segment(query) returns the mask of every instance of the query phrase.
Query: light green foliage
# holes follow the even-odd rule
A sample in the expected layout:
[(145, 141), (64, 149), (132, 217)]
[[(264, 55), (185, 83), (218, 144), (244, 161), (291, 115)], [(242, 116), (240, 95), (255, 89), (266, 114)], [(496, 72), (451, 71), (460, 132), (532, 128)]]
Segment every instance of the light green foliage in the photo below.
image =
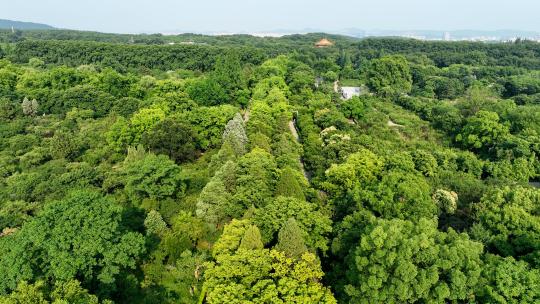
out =
[(450, 301), (469, 301), (474, 299), (474, 291), (481, 274), (481, 256), (483, 248), (481, 244), (472, 241), (464, 234), (459, 234), (450, 229), (448, 233), (438, 231), (435, 222), (425, 219), (421, 219), (416, 223), (400, 220), (384, 220), (380, 219), (374, 224), (367, 226), (363, 232), (358, 246), (351, 253), (348, 259), (350, 267), (347, 273), (348, 284), (345, 289), (352, 303), (410, 303), (426, 301), (433, 303), (446, 303)]
[[(403, 160), (393, 160), (389, 158), (386, 165), (393, 168), (384, 171), (385, 160), (366, 149), (362, 149), (358, 152), (350, 155), (343, 164), (333, 165), (326, 171), (327, 181), (324, 186), (332, 195), (340, 213), (356, 208), (369, 210), (385, 218), (393, 218), (416, 219), (420, 217), (431, 217), (437, 214), (437, 207), (431, 198), (431, 189), (425, 178), (413, 169)], [(351, 201), (356, 202), (356, 206), (351, 204)]]
[(208, 166), (208, 170), (210, 174), (214, 173), (226, 163), (230, 161), (232, 162), (236, 161), (237, 157), (237, 156), (233, 148), (229, 142), (224, 142), (219, 150), (216, 154), (212, 156), (211, 160)]
[(275, 120), (272, 113), (272, 109), (266, 102), (260, 101), (255, 101), (251, 103), (250, 110), (250, 118), (247, 124), (248, 133), (251, 137), (252, 134), (261, 133), (268, 137), (272, 137), (274, 132), (275, 124)]
[(288, 256), (294, 258), (300, 258), (308, 249), (304, 241), (303, 237), (304, 233), (300, 228), (294, 218), (289, 218), (281, 228), (278, 234), (278, 242), (274, 249), (283, 252)]
[(442, 189), (437, 189), (433, 195), (433, 199), (437, 204), (438, 207), (441, 213), (453, 214), (456, 210), (457, 209), (458, 197), (457, 193), (453, 192), (454, 191), (449, 191)]
[(203, 219), (207, 222), (216, 225), (222, 222), (229, 215), (235, 214), (237, 212), (231, 212), (231, 195), (227, 190), (223, 181), (215, 177), (214, 177), (203, 189), (197, 201), (197, 208), (196, 212), (197, 216)]
[(372, 61), (370, 66), (365, 75), (369, 88), (379, 93), (407, 93), (411, 91), (412, 85), (412, 79), (409, 64), (405, 58), (401, 56), (387, 56)]
[(150, 210), (147, 215), (144, 221), (144, 225), (146, 229), (146, 233), (149, 234), (154, 234), (160, 236), (164, 234), (167, 230), (167, 225), (164, 221), (160, 213), (154, 210)]
[(35, 68), (41, 68), (45, 66), (45, 65), (44, 61), (39, 58), (33, 57), (34, 58), (30, 58), (28, 62), (29, 65)]
[(479, 300), (483, 303), (535, 303), (540, 301), (540, 271), (537, 269), (533, 269), (525, 262), (521, 261), (517, 261), (511, 257), (503, 258), (493, 255), (487, 255), (486, 262), (482, 275), (482, 283), (479, 287), (478, 296)]
[(242, 210), (242, 206), (236, 206), (232, 200), (232, 194), (236, 186), (236, 163), (229, 161), (222, 166), (205, 186), (198, 197), (196, 207), (196, 213), (198, 217), (202, 218), (205, 222), (217, 225), (221, 223), (230, 216), (239, 216)]
[(246, 150), (248, 142), (248, 138), (244, 127), (244, 123), (241, 115), (238, 112), (227, 124), (224, 131), (223, 136), (223, 141), (229, 143), (235, 152), (238, 157), (246, 153)]
[[(94, 295), (89, 294), (88, 291), (81, 287), (79, 282), (76, 280), (71, 280), (61, 283), (62, 282), (57, 283), (55, 287), (51, 293), (52, 304), (66, 304), (70, 303), (81, 304), (98, 304), (98, 298)], [(103, 301), (103, 303), (111, 303), (107, 301)]]
[(540, 248), (540, 243), (537, 241), (540, 237), (540, 220), (538, 211), (540, 204), (540, 190), (520, 187), (506, 187), (489, 191), (481, 200), (479, 204), (475, 206), (477, 223), (476, 227), (473, 227), (473, 235), (487, 244), (489, 248), (504, 256), (513, 256), (517, 258), (528, 258), (534, 260), (538, 259), (538, 251)]
[(261, 235), (259, 229), (254, 225), (250, 226), (246, 230), (238, 248), (240, 249), (253, 250), (259, 249), (263, 249), (264, 245), (261, 239)]
[(0, 204), (0, 232), (5, 228), (12, 227), (18, 227), (28, 220), (31, 219), (31, 215), (35, 212), (37, 208), (37, 204), (33, 203), (29, 203), (22, 201), (7, 201)]
[(241, 206), (247, 208), (252, 205), (256, 207), (263, 207), (271, 197), (274, 192), (277, 174), (277, 166), (273, 156), (263, 150), (256, 148), (251, 151), (238, 160), (237, 175), (237, 183), (236, 192), (233, 199)]
[(180, 119), (187, 121), (192, 126), (195, 133), (198, 134), (198, 144), (202, 149), (206, 149), (219, 146), (222, 142), (222, 137), (225, 126), (229, 120), (233, 118), (238, 111), (236, 107), (229, 105), (222, 105), (215, 107), (198, 107), (189, 112), (185, 112), (180, 115)]
[[(46, 289), (43, 281), (39, 281), (33, 284), (23, 281), (18, 284), (17, 289), (7, 296), (0, 296), (0, 303), (5, 304), (55, 304), (99, 304), (98, 298), (94, 295), (89, 294), (87, 290), (83, 289), (78, 281), (74, 280), (70, 280), (66, 282), (57, 282), (50, 294), (46, 294), (50, 291)], [(109, 303), (111, 302), (105, 301), (101, 303)]]
[(356, 120), (362, 118), (366, 110), (366, 106), (363, 100), (356, 96), (352, 98), (343, 102), (341, 105), (340, 109), (347, 118), (350, 118)]
[(166, 156), (162, 155), (155, 155), (151, 153), (146, 153), (143, 158), (130, 161), (127, 158), (122, 169), (122, 173), (125, 177), (125, 191), (135, 200), (141, 200), (145, 198), (160, 200), (170, 198), (182, 197), (184, 193), (186, 185), (181, 175), (181, 168), (177, 165)]
[(260, 80), (274, 76), (278, 76), (285, 77), (288, 69), (288, 65), (290, 60), (286, 55), (281, 55), (274, 58), (267, 60), (257, 67), (255, 73), (257, 77), (257, 80)]
[(106, 68), (100, 72), (94, 80), (94, 85), (101, 90), (110, 94), (116, 97), (122, 97), (126, 96), (129, 91), (131, 83), (134, 80), (128, 76), (125, 76), (110, 68)]
[(163, 303), (163, 301), (168, 301), (185, 304), (192, 303), (196, 303), (202, 290), (202, 284), (203, 280), (202, 273), (204, 270), (203, 264), (206, 257), (204, 253), (201, 254), (193, 253), (186, 249), (174, 263), (165, 265), (160, 264), (156, 265), (146, 265), (145, 270), (146, 279), (143, 283), (147, 287), (151, 288), (155, 286), (164, 292), (160, 294), (152, 293), (148, 293), (145, 298), (141, 299), (141, 303)]
[(110, 130), (107, 134), (107, 140), (116, 151), (120, 152), (124, 151), (129, 146), (138, 146), (142, 141), (143, 135), (148, 132), (157, 124), (165, 119), (165, 112), (159, 108), (146, 108), (140, 110), (132, 116), (129, 122), (123, 117), (118, 118), (116, 122), (112, 125)]
[(534, 166), (535, 161), (534, 157), (528, 158), (520, 157), (512, 160), (504, 159), (499, 161), (486, 164), (485, 168), (489, 175), (501, 181), (516, 182), (523, 184), (526, 184), (537, 176), (537, 170)]
[(130, 129), (132, 133), (133, 139), (132, 145), (137, 145), (141, 142), (143, 134), (148, 131), (154, 126), (161, 121), (165, 119), (165, 113), (162, 109), (158, 108), (148, 108), (146, 109), (142, 109), (135, 113), (131, 119), (130, 124)]
[(509, 127), (500, 123), (499, 115), (497, 113), (486, 111), (480, 111), (467, 120), (466, 124), (461, 131), (456, 137), (456, 141), (462, 144), (467, 148), (478, 150), (486, 150), (494, 146), (505, 138), (505, 137), (509, 135)]
[(289, 197), (282, 197), (280, 196), (270, 202), (263, 208), (257, 210), (254, 221), (262, 232), (263, 242), (268, 243), (275, 239), (276, 234), (289, 218), (294, 218), (301, 229), (307, 246), (314, 249), (319, 249), (324, 251), (328, 248), (326, 236), (331, 232), (331, 221), (327, 216), (317, 209), (315, 204)]
[(258, 250), (249, 250), (241, 249), (233, 255), (225, 254), (217, 256), (215, 262), (208, 264), (205, 273), (205, 285), (207, 289), (206, 299), (207, 303), (262, 303), (266, 302), (277, 303), (337, 303), (329, 289), (325, 288), (319, 281), (322, 277), (323, 273), (317, 260), (313, 254), (306, 253), (297, 261), (286, 257), (284, 253), (273, 250), (262, 249)]
[(341, 193), (347, 189), (351, 189), (356, 183), (369, 184), (377, 180), (377, 175), (382, 171), (383, 167), (384, 161), (372, 152), (366, 149), (362, 149), (356, 153), (350, 155), (347, 159), (345, 163), (337, 165), (336, 164), (332, 165), (326, 173), (328, 181), (332, 184), (327, 185), (331, 191)]
[(247, 249), (241, 245), (246, 232), (251, 230), (256, 235), (256, 229), (250, 224), (249, 220), (233, 220), (230, 224), (225, 226), (223, 234), (213, 248), (215, 261), (206, 264), (205, 276), (206, 302), (211, 303), (258, 303), (262, 302), (283, 303), (295, 303), (299, 302), (312, 303), (337, 303), (330, 291), (319, 282), (323, 275), (318, 261), (312, 253), (304, 253), (299, 260), (290, 259), (282, 252), (260, 248), (261, 243), (255, 247), (258, 249)]
[(250, 140), (250, 145), (251, 149), (258, 148), (259, 148), (269, 153), (273, 152), (272, 151), (271, 143), (271, 139), (266, 135), (259, 132), (253, 134), (250, 134), (249, 138)]
[(23, 280), (17, 285), (17, 289), (10, 294), (6, 296), (0, 296), (0, 304), (22, 304), (26, 303), (45, 304), (50, 303), (45, 298), (45, 296), (42, 290), (44, 286), (44, 283), (40, 281), (35, 284), (29, 284)]
[(36, 116), (38, 111), (39, 105), (36, 99), (29, 100), (29, 99), (25, 97), (21, 105), (22, 107), (23, 114), (29, 116)]
[(415, 164), (415, 168), (419, 171), (426, 176), (431, 176), (435, 175), (437, 168), (437, 162), (434, 156), (430, 153), (426, 151), (422, 150), (417, 150), (412, 153), (412, 157)]
[[(60, 201), (49, 203), (41, 213), (22, 227), (20, 231), (5, 238), (0, 238), (0, 272), (4, 275), (0, 281), (0, 293), (15, 289), (18, 281), (34, 279), (59, 280), (63, 281), (78, 278), (85, 284), (93, 283), (104, 284), (113, 284), (117, 275), (125, 268), (133, 268), (139, 255), (144, 251), (144, 240), (141, 234), (123, 230), (121, 225), (122, 209), (112, 201), (95, 192), (83, 191), (77, 191)], [(40, 264), (35, 263), (39, 260)]]
[(14, 119), (16, 116), (20, 111), (21, 110), (19, 104), (14, 102), (7, 98), (0, 98), (0, 120), (3, 121), (8, 121)]
[[(253, 99), (258, 100), (264, 100), (268, 98), (271, 100), (276, 100), (275, 96), (277, 94), (280, 96), (287, 96), (289, 93), (289, 89), (285, 81), (282, 77), (277, 76), (273, 76), (259, 81), (253, 90)], [(276, 88), (280, 91), (275, 91)], [(277, 101), (281, 101), (279, 98)]]
[(222, 235), (214, 245), (212, 254), (215, 257), (219, 255), (231, 254), (235, 252), (239, 247), (247, 229), (251, 226), (250, 220), (245, 219), (241, 220), (233, 219), (229, 224), (225, 225)]
[(298, 143), (289, 130), (285, 130), (280, 135), (276, 136), (278, 138), (274, 143), (272, 151), (276, 158), (277, 163), (280, 168), (289, 167), (296, 168), (300, 168), (300, 156), (302, 152), (301, 144)]
[(134, 142), (133, 135), (130, 128), (129, 122), (123, 117), (119, 117), (111, 127), (109, 131), (108, 131), (106, 135), (107, 141), (116, 152), (122, 152), (126, 150), (128, 146)]
[[(0, 155), (0, 303), (95, 303), (99, 300), (138, 304), (187, 303), (336, 303), (328, 288), (335, 291), (342, 303), (535, 303), (539, 300), (540, 238), (538, 189), (533, 189), (540, 175), (540, 92), (538, 42), (518, 40), (514, 43), (437, 42), (379, 38), (357, 39), (319, 33), (268, 38), (239, 35), (216, 37), (201, 35), (122, 35), (69, 31), (7, 31), (0, 31)], [(336, 79), (341, 86), (362, 86), (362, 96), (342, 101), (332, 85)], [(313, 43), (327, 37), (336, 47), (316, 48)], [(454, 231), (468, 232), (477, 243)], [(322, 263), (327, 289), (322, 285)]]

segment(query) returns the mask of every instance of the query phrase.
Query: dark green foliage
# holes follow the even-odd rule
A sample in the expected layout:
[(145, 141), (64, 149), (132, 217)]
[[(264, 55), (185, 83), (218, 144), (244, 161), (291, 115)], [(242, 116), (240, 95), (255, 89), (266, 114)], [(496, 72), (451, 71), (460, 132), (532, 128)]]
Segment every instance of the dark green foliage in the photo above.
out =
[(0, 239), (1, 250), (0, 267), (3, 277), (0, 281), (0, 293), (4, 294), (8, 291), (15, 289), (19, 281), (40, 279), (65, 281), (76, 278), (80, 278), (85, 286), (100, 286), (100, 288), (109, 288), (114, 285), (116, 276), (125, 268), (133, 268), (139, 255), (144, 251), (144, 239), (139, 233), (125, 231), (122, 225), (122, 209), (112, 200), (105, 198), (99, 193), (84, 191), (80, 191), (72, 194), (63, 200), (48, 204), (40, 214), (23, 226), (21, 230), (7, 237)]
[(196, 155), (197, 155), (196, 142), (197, 135), (189, 124), (184, 123), (174, 118), (168, 118), (156, 124), (148, 131), (143, 134), (142, 139), (142, 144), (151, 151), (157, 154), (164, 154), (179, 163), (195, 159)]
[(372, 61), (371, 65), (366, 74), (367, 84), (373, 91), (380, 93), (407, 93), (411, 91), (412, 85), (412, 78), (407, 60), (401, 56), (390, 56)]
[(278, 196), (292, 197), (301, 200), (305, 200), (305, 196), (302, 188), (300, 184), (298, 179), (300, 174), (295, 171), (290, 167), (286, 167), (286, 168), (282, 170), (278, 181), (276, 187), (275, 195)]
[(203, 79), (198, 79), (192, 82), (188, 87), (188, 92), (190, 97), (200, 105), (209, 106), (213, 106), (223, 104), (225, 104), (229, 97), (228, 97), (226, 92), (224, 88), (220, 86), (218, 82), (213, 79), (209, 78), (205, 78)]
[(110, 112), (115, 113), (122, 116), (127, 117), (129, 116), (138, 110), (140, 105), (141, 101), (135, 98), (131, 97), (124, 97), (114, 101), (112, 106)]
[(244, 105), (248, 102), (243, 95), (243, 90), (246, 89), (246, 82), (242, 70), (240, 54), (238, 52), (228, 51), (225, 55), (218, 57), (214, 67), (214, 71), (210, 75), (210, 79), (219, 85), (220, 89), (222, 89), (225, 94), (224, 99), (221, 103), (237, 103)]
[(68, 160), (73, 160), (79, 156), (82, 150), (82, 142), (77, 138), (75, 134), (59, 131), (51, 138), (50, 145), (50, 154), (55, 158), (64, 158)]
[[(223, 48), (208, 46), (188, 46), (184, 45), (164, 46), (113, 44), (77, 41), (25, 41), (17, 44), (15, 54), (16, 62), (26, 62), (33, 57), (40, 57), (47, 63), (53, 63), (77, 66), (83, 64), (100, 64), (117, 69), (135, 68), (139, 69), (143, 67), (150, 69), (177, 69), (182, 68), (192, 70), (209, 71), (213, 65), (218, 55), (223, 52)], [(264, 58), (260, 51), (250, 48), (240, 48), (241, 58), (249, 63), (258, 64)]]

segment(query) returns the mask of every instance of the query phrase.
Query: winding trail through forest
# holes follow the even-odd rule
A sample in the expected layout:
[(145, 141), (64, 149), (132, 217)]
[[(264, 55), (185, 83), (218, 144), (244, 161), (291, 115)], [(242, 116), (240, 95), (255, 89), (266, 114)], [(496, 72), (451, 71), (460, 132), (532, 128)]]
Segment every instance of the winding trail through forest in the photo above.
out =
[[(288, 125), (291, 133), (297, 142), (301, 144), (300, 138), (298, 133), (296, 123), (296, 119), (293, 118), (291, 121), (289, 121)], [(306, 179), (306, 180), (310, 181), (311, 177), (311, 175), (306, 171), (302, 157), (300, 155), (299, 160), (300, 166), (303, 174)]]

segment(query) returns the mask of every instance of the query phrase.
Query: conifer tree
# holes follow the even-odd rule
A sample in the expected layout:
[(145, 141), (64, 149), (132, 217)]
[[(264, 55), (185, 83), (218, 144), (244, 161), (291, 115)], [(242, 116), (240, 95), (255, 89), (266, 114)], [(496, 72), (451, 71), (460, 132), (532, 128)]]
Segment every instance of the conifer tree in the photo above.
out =
[(295, 172), (291, 167), (287, 167), (282, 170), (279, 180), (276, 187), (276, 196), (280, 196), (291, 197), (296, 198), (300, 200), (305, 200), (305, 196), (296, 176)]
[(251, 225), (253, 226), (248, 227), (242, 239), (240, 244), (239, 249), (246, 249), (250, 250), (259, 249), (263, 249), (264, 246), (261, 239), (261, 235), (259, 230), (256, 225)]
[(29, 99), (25, 97), (22, 103), (22, 109), (24, 114), (29, 116), (33, 116), (37, 115), (37, 113), (39, 105), (36, 99), (30, 100)]
[(232, 147), (236, 155), (240, 156), (246, 153), (246, 148), (248, 141), (248, 137), (247, 137), (242, 116), (238, 112), (227, 124), (224, 131), (223, 136), (223, 143), (229, 143)]
[(278, 242), (276, 246), (276, 249), (285, 253), (288, 257), (299, 258), (308, 250), (303, 239), (302, 232), (294, 218), (289, 218), (285, 224), (283, 225), (278, 234)]
[(164, 221), (160, 213), (154, 210), (151, 210), (146, 217), (144, 221), (144, 225), (146, 229), (147, 234), (155, 234), (160, 236), (164, 234), (167, 229), (167, 225)]

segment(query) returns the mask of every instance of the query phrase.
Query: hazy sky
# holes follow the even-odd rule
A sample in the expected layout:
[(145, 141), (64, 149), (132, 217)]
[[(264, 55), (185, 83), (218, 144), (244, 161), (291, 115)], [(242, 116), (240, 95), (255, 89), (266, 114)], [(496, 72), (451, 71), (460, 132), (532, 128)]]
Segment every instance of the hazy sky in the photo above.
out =
[(327, 30), (336, 30), (346, 28), (375, 29), (395, 29), (400, 30), (423, 29), (445, 30), (468, 29), (490, 30), (499, 29), (512, 29), (540, 31), (540, 0), (356, 0), (260, 0), (85, 0), (0, 0), (0, 19), (12, 19), (45, 23), (62, 28), (116, 32), (136, 33), (140, 32), (189, 31), (201, 32), (210, 31), (236, 32), (243, 31), (269, 31), (277, 29), (287, 29), (300, 30), (308, 28)]

